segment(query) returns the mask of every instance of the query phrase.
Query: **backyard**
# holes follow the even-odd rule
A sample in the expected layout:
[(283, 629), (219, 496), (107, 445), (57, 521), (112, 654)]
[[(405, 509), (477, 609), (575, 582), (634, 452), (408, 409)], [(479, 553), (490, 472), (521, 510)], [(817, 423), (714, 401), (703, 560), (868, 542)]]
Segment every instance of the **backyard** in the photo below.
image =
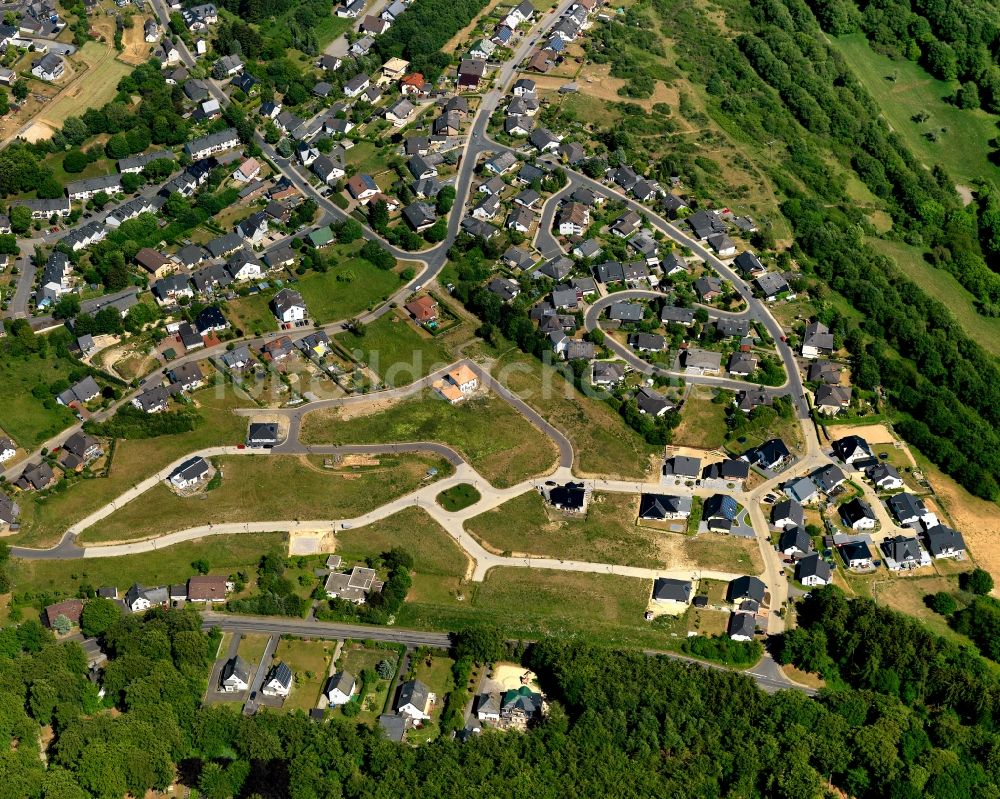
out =
[(341, 420), (337, 410), (323, 410), (310, 413), (304, 417), (300, 439), (304, 443), (356, 444), (429, 441), (445, 443), (457, 448), (480, 474), (496, 486), (506, 487), (547, 471), (556, 460), (555, 444), (541, 434), (506, 402), (493, 396), (469, 399), (453, 406), (435, 397), (409, 399), (365, 416), (353, 416), (348, 420)]
[(318, 705), (319, 697), (326, 679), (329, 663), (336, 645), (336, 641), (290, 639), (283, 638), (278, 644), (274, 656), (274, 662), (284, 662), (292, 671), (294, 680), (292, 689), (281, 708), (286, 711), (300, 710), (307, 712)]
[[(141, 539), (200, 525), (247, 521), (350, 518), (372, 510), (394, 498), (413, 490), (422, 483), (429, 467), (436, 467), (442, 475), (447, 473), (448, 465), (437, 458), (411, 455), (380, 459), (380, 465), (334, 471), (322, 468), (323, 458), (316, 456), (270, 456), (225, 457), (217, 459), (223, 473), (221, 485), (210, 493), (200, 493), (186, 497), (179, 496), (161, 482), (137, 500), (127, 504), (81, 535), (81, 541), (92, 542)], [(158, 508), (155, 516), (149, 513), (150, 506)]]
[[(30, 354), (23, 358), (17, 358), (7, 353), (0, 354), (0, 427), (22, 447), (30, 451), (49, 438), (56, 435), (75, 421), (73, 411), (56, 403), (54, 395), (49, 397), (48, 386), (57, 381), (66, 379), (69, 372), (79, 368), (79, 364), (68, 357), (61, 356), (55, 347), (49, 347), (44, 356)], [(40, 400), (31, 394), (33, 389), (41, 389), (44, 399)]]

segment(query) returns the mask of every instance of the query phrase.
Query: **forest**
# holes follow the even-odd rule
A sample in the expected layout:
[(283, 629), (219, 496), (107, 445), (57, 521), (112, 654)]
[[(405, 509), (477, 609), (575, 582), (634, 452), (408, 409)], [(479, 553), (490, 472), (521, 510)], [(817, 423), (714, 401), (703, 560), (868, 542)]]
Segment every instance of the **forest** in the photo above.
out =
[(823, 28), (836, 36), (861, 30), (875, 49), (891, 56), (918, 62), (940, 81), (958, 81), (962, 84), (953, 100), (962, 108), (982, 108), (1000, 114), (1000, 69), (995, 59), (1000, 43), (1000, 6), (990, 0), (967, 0), (945, 3), (928, 0), (875, 0), (871, 2), (844, 0), (818, 0), (812, 6)]
[[(780, 209), (792, 224), (795, 238), (791, 254), (808, 276), (816, 276), (845, 297), (863, 317), (859, 332), (846, 331), (864, 390), (880, 384), (901, 415), (896, 429), (973, 494), (995, 501), (1000, 495), (1000, 439), (997, 434), (1000, 376), (995, 360), (969, 338), (944, 305), (932, 298), (865, 242), (865, 234), (874, 232), (857, 204), (846, 202), (846, 171), (854, 171), (889, 207), (897, 234), (911, 243), (929, 246), (940, 264), (977, 292), (981, 312), (993, 313), (1000, 295), (1000, 278), (985, 265), (1000, 239), (995, 230), (1000, 218), (992, 191), (985, 190), (980, 202), (964, 207), (941, 169), (924, 170), (879, 117), (878, 109), (836, 52), (830, 49), (810, 8), (801, 0), (759, 0), (727, 7), (727, 27), (739, 33), (733, 47), (689, 0), (651, 0), (661, 20), (687, 32), (677, 41), (678, 67), (707, 89), (711, 115), (736, 138), (755, 142), (780, 141), (766, 167), (771, 180), (787, 199)], [(681, 164), (667, 157), (656, 172), (663, 179)], [(627, 136), (618, 135), (618, 145), (628, 147)], [(839, 166), (825, 154), (833, 152)]]
[[(841, 683), (811, 699), (797, 692), (763, 693), (746, 676), (638, 653), (625, 653), (569, 641), (544, 640), (528, 647), (522, 662), (537, 673), (548, 706), (544, 720), (524, 734), (485, 731), (464, 743), (444, 737), (418, 747), (390, 743), (375, 729), (339, 718), (316, 724), (303, 713), (262, 712), (247, 718), (232, 706), (198, 704), (220, 636), (202, 631), (197, 612), (152, 610), (141, 618), (102, 613), (91, 619), (110, 658), (102, 679), (104, 699), (88, 676), (83, 650), (74, 642), (58, 643), (36, 620), (0, 630), (0, 726), (15, 745), (2, 751), (2, 796), (23, 799), (109, 799), (164, 789), (177, 780), (206, 799), (331, 799), (342, 797), (522, 797), (532, 799), (579, 796), (704, 798), (710, 796), (816, 799), (831, 785), (862, 799), (996, 797), (998, 738), (991, 728), (932, 704), (929, 689), (910, 689), (903, 701), (892, 679), (866, 680), (857, 688)], [(821, 622), (846, 639), (831, 656), (843, 660), (846, 645), (868, 654), (876, 647), (888, 659), (926, 674), (920, 663), (948, 656), (937, 648), (909, 650), (929, 642), (917, 627), (900, 629), (895, 616), (872, 615), (825, 590), (817, 605), (834, 617), (827, 622), (807, 621), (810, 635)], [(457, 637), (455, 656), (465, 665), (491, 656), (499, 643), (490, 632)], [(952, 695), (985, 687), (973, 657), (932, 678), (949, 680)], [(40, 727), (52, 726), (45, 760), (39, 757)], [(887, 669), (862, 660), (862, 667), (873, 674)]]
[(440, 51), (445, 43), (456, 33), (470, 23), (486, 4), (485, 0), (416, 0), (391, 28), (376, 39), (375, 48), (383, 59), (400, 56), (411, 62), (411, 70), (422, 73), (427, 80), (434, 81), (451, 62), (450, 56)]

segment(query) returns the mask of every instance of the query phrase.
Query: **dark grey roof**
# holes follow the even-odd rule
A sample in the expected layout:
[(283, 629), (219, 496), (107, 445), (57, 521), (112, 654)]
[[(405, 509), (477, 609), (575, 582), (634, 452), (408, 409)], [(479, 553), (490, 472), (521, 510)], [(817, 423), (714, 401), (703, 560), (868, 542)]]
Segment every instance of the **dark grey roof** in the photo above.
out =
[(422, 710), (427, 706), (429, 700), (430, 690), (426, 684), (419, 680), (415, 679), (403, 683), (400, 688), (398, 699), (396, 706), (397, 709), (410, 704)]
[(730, 617), (727, 628), (727, 632), (730, 637), (741, 636), (753, 637), (756, 632), (756, 617), (751, 613), (733, 613)]
[(804, 553), (808, 553), (810, 548), (810, 538), (807, 532), (801, 526), (793, 526), (785, 529), (779, 538), (779, 550), (783, 552), (794, 549)]
[(780, 520), (788, 519), (792, 520), (793, 525), (800, 526), (804, 525), (804, 510), (801, 504), (797, 501), (793, 499), (786, 499), (775, 504), (772, 509), (772, 520), (776, 522)]
[(881, 545), (881, 549), (886, 556), (899, 564), (917, 562), (921, 561), (921, 548), (917, 538), (898, 535), (884, 540)]
[(701, 466), (701, 462), (699, 458), (678, 455), (671, 458), (666, 461), (664, 467), (664, 475), (670, 475), (697, 478), (700, 474)]
[(728, 495), (716, 494), (704, 500), (703, 511), (703, 518), (707, 520), (715, 518), (721, 518), (733, 521), (737, 515), (739, 506), (735, 499)]
[(865, 501), (856, 497), (842, 505), (838, 509), (841, 518), (846, 525), (851, 526), (864, 519), (877, 519), (870, 505)]
[(653, 593), (652, 595), (654, 600), (662, 600), (682, 602), (688, 602), (690, 598), (693, 588), (691, 582), (677, 579), (659, 578), (654, 582)]
[(742, 576), (733, 580), (728, 584), (727, 593), (727, 601), (733, 603), (741, 601), (745, 599), (751, 599), (759, 604), (763, 602), (766, 591), (766, 587), (765, 583), (755, 576)]
[(691, 498), (660, 494), (642, 494), (640, 499), (639, 518), (653, 520), (661, 520), (678, 513), (690, 513), (692, 502)]
[(888, 507), (899, 521), (906, 519), (918, 518), (924, 516), (927, 512), (926, 507), (920, 498), (912, 494), (906, 492), (890, 496), (887, 502)]
[(928, 548), (932, 555), (937, 556), (954, 551), (964, 551), (966, 547), (963, 537), (959, 532), (944, 525), (938, 524), (926, 531)]
[(830, 565), (816, 553), (805, 556), (796, 563), (796, 578), (801, 582), (803, 578), (815, 576), (827, 582), (831, 580), (832, 571)]
[(222, 676), (222, 680), (224, 681), (234, 676), (243, 682), (249, 683), (250, 671), (250, 666), (241, 656), (237, 655), (227, 661), (223, 669)]
[(272, 667), (266, 678), (265, 684), (269, 684), (273, 681), (277, 681), (279, 685), (286, 689), (291, 687), (293, 676), (291, 669), (282, 661)]

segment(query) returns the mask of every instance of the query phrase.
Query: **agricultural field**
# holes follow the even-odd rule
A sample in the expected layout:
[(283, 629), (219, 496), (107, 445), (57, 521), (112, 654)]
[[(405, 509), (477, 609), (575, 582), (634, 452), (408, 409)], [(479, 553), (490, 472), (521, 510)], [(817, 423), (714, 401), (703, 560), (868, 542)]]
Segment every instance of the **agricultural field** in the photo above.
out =
[(400, 311), (386, 314), (364, 328), (363, 335), (359, 336), (352, 332), (339, 333), (335, 338), (347, 351), (356, 353), (357, 358), (372, 368), (388, 387), (405, 386), (451, 363), (455, 360), (442, 344), (425, 331), (417, 329)]
[(468, 399), (454, 406), (432, 396), (407, 400), (364, 416), (353, 416), (345, 423), (338, 410), (321, 410), (305, 415), (300, 439), (304, 443), (326, 443), (341, 444), (434, 441), (451, 445), (460, 451), (480, 474), (496, 486), (506, 487), (547, 471), (556, 461), (555, 445), (541, 434), (506, 402), (493, 396)]
[[(378, 466), (336, 470), (323, 469), (321, 456), (251, 456), (219, 458), (218, 463), (223, 473), (221, 485), (211, 492), (181, 498), (162, 483), (83, 533), (80, 540), (90, 542), (141, 539), (204, 524), (248, 521), (347, 518), (362, 514), (414, 489), (423, 482), (429, 467), (437, 467), (442, 475), (446, 473), (449, 465), (437, 458), (407, 455), (394, 458), (382, 458)], [(158, 508), (155, 516), (149, 513), (150, 506)]]
[[(1000, 168), (989, 160), (990, 142), (996, 135), (997, 118), (981, 110), (964, 110), (945, 101), (955, 92), (958, 85), (936, 80), (918, 65), (908, 60), (892, 60), (875, 52), (861, 33), (830, 39), (833, 47), (842, 54), (861, 83), (874, 98), (893, 131), (901, 137), (915, 156), (929, 168), (936, 163), (944, 167), (951, 176), (968, 186), (982, 176), (996, 183), (1000, 180)], [(929, 118), (921, 123), (913, 118), (921, 113), (929, 114)], [(929, 139), (927, 133), (934, 133), (935, 141)]]
[(330, 322), (348, 319), (387, 299), (402, 284), (397, 272), (381, 270), (362, 258), (354, 257), (340, 261), (325, 272), (311, 271), (300, 279), (296, 288), (302, 295), (311, 319), (323, 324)]

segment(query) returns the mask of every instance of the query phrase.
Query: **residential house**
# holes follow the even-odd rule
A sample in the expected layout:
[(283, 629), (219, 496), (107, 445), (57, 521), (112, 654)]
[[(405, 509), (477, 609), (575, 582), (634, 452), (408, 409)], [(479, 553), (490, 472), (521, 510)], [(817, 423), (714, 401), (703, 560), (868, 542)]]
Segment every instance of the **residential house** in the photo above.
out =
[(291, 289), (284, 288), (275, 295), (272, 301), (272, 305), (276, 316), (282, 323), (288, 324), (305, 321), (307, 309), (300, 293)]
[(88, 434), (78, 431), (70, 436), (62, 445), (62, 453), (60, 457), (60, 464), (65, 470), (72, 471), (78, 470), (100, 457), (103, 453), (99, 442)]
[(842, 367), (835, 363), (823, 360), (811, 363), (807, 371), (807, 379), (810, 382), (823, 383), (833, 385), (839, 384)]
[(311, 170), (320, 180), (329, 185), (334, 183), (346, 174), (344, 167), (336, 162), (330, 156), (322, 155), (315, 159), (311, 165)]
[[(634, 396), (638, 409), (641, 414), (647, 414), (656, 417), (660, 417), (677, 406), (662, 395), (645, 386), (640, 386), (637, 390)], [(571, 359), (567, 355), (567, 360)]]
[(693, 591), (693, 584), (689, 581), (667, 578), (659, 578), (654, 581), (652, 593), (652, 601), (658, 605), (674, 608), (686, 607), (690, 602)]
[(787, 496), (803, 504), (808, 503), (817, 497), (818, 493), (816, 483), (811, 479), (804, 477), (800, 477), (784, 485), (782, 489)]
[(387, 109), (385, 113), (386, 119), (393, 123), (394, 127), (404, 127), (413, 115), (415, 108), (411, 102), (406, 98), (402, 98)]
[(727, 365), (727, 370), (731, 375), (746, 377), (753, 373), (757, 369), (758, 360), (755, 356), (744, 352), (734, 352), (731, 355)]
[(168, 477), (168, 481), (177, 489), (184, 490), (208, 479), (211, 468), (206, 458), (196, 456), (188, 459), (181, 463)]
[(830, 495), (846, 481), (846, 477), (840, 468), (833, 464), (829, 464), (816, 470), (810, 475), (817, 488), (825, 494)]
[(15, 456), (17, 447), (11, 439), (7, 437), (0, 437), (0, 463), (3, 463), (11, 459)]
[(953, 558), (960, 559), (964, 558), (966, 547), (963, 537), (960, 533), (944, 525), (938, 524), (929, 528), (925, 534), (928, 549), (934, 558)]
[(755, 282), (762, 295), (767, 299), (771, 300), (786, 292), (790, 291), (789, 284), (783, 275), (773, 272), (768, 272), (756, 278)]
[(901, 525), (907, 525), (919, 522), (926, 524), (937, 524), (936, 516), (927, 509), (922, 499), (910, 493), (901, 493), (889, 497), (886, 503), (890, 510)]
[(791, 458), (791, 454), (782, 440), (778, 438), (772, 438), (747, 452), (743, 457), (750, 463), (766, 471), (772, 471), (778, 468)]
[(560, 209), (557, 218), (558, 233), (563, 236), (582, 235), (584, 231), (590, 222), (590, 215), (589, 208), (577, 202), (570, 202), (563, 205)]
[(47, 626), (52, 629), (56, 629), (56, 621), (61, 615), (74, 626), (79, 626), (80, 619), (84, 606), (82, 600), (76, 598), (72, 598), (47, 606), (44, 610), (44, 615)]
[(508, 152), (504, 152), (486, 161), (484, 166), (485, 170), (494, 174), (499, 175), (505, 174), (512, 169), (517, 163), (517, 157), (512, 153)]
[(546, 128), (538, 127), (533, 130), (529, 137), (529, 143), (542, 153), (547, 152), (553, 152), (558, 151), (561, 139)]
[(869, 504), (860, 498), (856, 497), (840, 506), (838, 510), (842, 523), (847, 527), (853, 530), (874, 529), (877, 523), (877, 517)]
[(824, 415), (833, 416), (848, 408), (851, 402), (852, 388), (824, 383), (818, 386), (814, 394), (814, 406), (818, 412)]
[(41, 57), (31, 61), (31, 74), (44, 81), (54, 81), (59, 79), (65, 72), (65, 65), (62, 57), (54, 53), (47, 53)]
[(293, 675), (291, 669), (283, 662), (279, 662), (272, 666), (265, 678), (261, 690), (262, 694), (267, 697), (284, 698), (288, 696), (291, 690), (293, 679)]
[(137, 613), (150, 609), (151, 607), (166, 606), (169, 601), (169, 593), (167, 587), (157, 587), (145, 588), (135, 582), (125, 593), (124, 602), (130, 612)]
[(0, 491), (0, 529), (9, 529), (17, 524), (20, 512), (20, 508), (18, 504), (4, 492)]
[(741, 481), (746, 479), (749, 475), (749, 464), (745, 461), (731, 458), (727, 458), (720, 461), (705, 466), (702, 471), (702, 478), (729, 481)]
[(897, 535), (883, 540), (880, 548), (885, 557), (885, 562), (888, 569), (892, 571), (908, 570), (931, 565), (931, 557), (921, 545), (917, 537), (909, 537), (901, 535)]
[(644, 494), (640, 497), (639, 518), (648, 521), (664, 521), (682, 519), (686, 519), (690, 516), (692, 505), (692, 498), (660, 494)]
[(428, 229), (435, 223), (437, 218), (434, 209), (425, 203), (417, 201), (405, 207), (402, 212), (403, 216), (409, 225), (417, 232), (421, 232)]
[(707, 523), (709, 530), (720, 530), (729, 531), (736, 518), (739, 508), (738, 504), (734, 498), (728, 495), (715, 494), (705, 500), (703, 506), (703, 520)]
[(730, 581), (727, 586), (726, 601), (732, 605), (741, 606), (745, 603), (752, 603), (751, 612), (756, 612), (763, 603), (767, 592), (767, 586), (763, 581), (754, 576), (741, 576)]
[(67, 195), (71, 201), (86, 201), (101, 193), (111, 195), (122, 192), (121, 176), (117, 173), (70, 182), (66, 187)]
[(792, 526), (782, 531), (779, 537), (778, 550), (788, 557), (803, 556), (809, 554), (811, 547), (811, 540), (808, 534), (802, 526)]
[(246, 443), (247, 447), (269, 449), (275, 446), (279, 443), (278, 427), (276, 423), (270, 422), (250, 422)]
[(147, 413), (157, 413), (167, 410), (170, 394), (163, 386), (155, 386), (140, 393), (132, 399), (132, 404)]
[(693, 283), (693, 288), (703, 302), (708, 302), (722, 296), (722, 285), (720, 280), (713, 276), (702, 276)]
[(666, 344), (665, 338), (661, 335), (644, 333), (637, 333), (629, 336), (628, 342), (630, 346), (640, 352), (662, 352)]
[(727, 627), (727, 634), (731, 640), (742, 642), (748, 642), (754, 640), (756, 632), (756, 619), (754, 613), (744, 612), (738, 612), (730, 615)]
[(30, 464), (23, 470), (15, 485), (23, 491), (34, 490), (38, 491), (46, 489), (55, 482), (55, 474), (47, 462), (42, 461), (36, 464)]
[(887, 463), (880, 463), (866, 470), (867, 477), (879, 491), (892, 491), (904, 488), (905, 484), (898, 471), (895, 467)]
[(873, 457), (871, 448), (865, 439), (855, 435), (851, 435), (834, 441), (833, 446), (834, 455), (849, 466), (861, 461), (869, 460)]
[(252, 181), (259, 176), (262, 168), (261, 163), (255, 158), (247, 158), (232, 174), (233, 179), (244, 183)]
[(356, 174), (347, 180), (347, 189), (353, 199), (363, 203), (375, 196), (380, 190), (373, 177), (367, 174)]
[(804, 510), (800, 502), (794, 499), (787, 499), (778, 502), (773, 506), (771, 516), (773, 525), (780, 529), (785, 529), (793, 527), (804, 527), (805, 523), (804, 518)]
[(585, 513), (588, 496), (584, 483), (571, 481), (561, 485), (556, 485), (548, 488), (546, 497), (548, 501), (554, 508), (571, 513)]
[(834, 346), (834, 338), (828, 327), (819, 321), (808, 323), (805, 329), (802, 340), (801, 349), (802, 356), (806, 358), (814, 358), (832, 353)]
[(230, 588), (230, 584), (224, 575), (197, 575), (188, 579), (186, 597), (190, 602), (209, 602), (224, 601)]
[(228, 369), (237, 371), (242, 370), (253, 364), (253, 357), (249, 348), (245, 345), (240, 345), (233, 350), (225, 353), (221, 356), (223, 363)]
[(688, 456), (675, 456), (665, 460), (663, 471), (664, 476), (671, 476), (689, 479), (693, 480), (699, 478), (701, 473), (701, 459)]
[(418, 324), (425, 324), (436, 321), (438, 304), (430, 295), (421, 295), (403, 306), (405, 309)]
[(689, 328), (695, 321), (695, 313), (693, 309), (689, 308), (683, 308), (669, 305), (665, 305), (661, 310), (660, 317), (661, 321), (665, 324), (678, 324)]
[(222, 131), (197, 138), (185, 144), (185, 150), (193, 161), (197, 161), (238, 146), (239, 138), (235, 129), (228, 128)]
[(621, 238), (626, 238), (639, 229), (642, 219), (637, 212), (630, 210), (622, 214), (610, 227), (610, 232), (614, 235)]
[(225, 693), (237, 693), (245, 691), (249, 688), (250, 674), (250, 665), (240, 656), (236, 655), (225, 663), (220, 676), (220, 690)]
[(721, 370), (722, 353), (693, 347), (690, 347), (682, 352), (682, 358), (685, 369), (694, 374), (717, 373)]
[(824, 586), (829, 584), (832, 580), (832, 571), (830, 566), (817, 552), (802, 558), (796, 563), (795, 578), (803, 585), (810, 587)]
[(458, 70), (458, 79), (457, 84), (459, 88), (475, 89), (484, 77), (486, 69), (486, 62), (481, 59), (463, 59), (460, 64)]
[[(204, 380), (204, 376), (198, 364), (194, 362), (188, 362), (175, 367), (171, 369), (167, 373), (172, 383), (184, 391), (192, 391), (203, 385)], [(201, 341), (201, 337), (196, 334), (198, 341)]]
[(100, 387), (93, 377), (88, 375), (57, 396), (57, 402), (62, 405), (69, 407), (78, 404), (86, 403), (100, 395), (101, 391)]
[(720, 258), (727, 258), (736, 254), (736, 244), (726, 234), (714, 234), (708, 238), (707, 242)]
[(644, 317), (644, 306), (626, 302), (616, 302), (611, 305), (608, 311), (608, 319), (621, 322), (640, 322)]
[(699, 210), (684, 220), (699, 240), (704, 241), (713, 235), (726, 233), (726, 226), (718, 211), (710, 210)]
[(355, 693), (357, 688), (355, 677), (350, 673), (346, 671), (339, 671), (329, 678), (324, 688), (324, 693), (327, 697), (328, 701), (331, 706), (341, 706), (347, 704), (351, 699)]
[(611, 362), (603, 361), (593, 363), (591, 381), (594, 386), (609, 386), (616, 385), (624, 379), (626, 368), (624, 363), (616, 361)]
[(409, 719), (416, 724), (430, 719), (431, 710), (437, 698), (424, 683), (415, 679), (404, 682), (400, 687), (395, 707), (396, 713)]

